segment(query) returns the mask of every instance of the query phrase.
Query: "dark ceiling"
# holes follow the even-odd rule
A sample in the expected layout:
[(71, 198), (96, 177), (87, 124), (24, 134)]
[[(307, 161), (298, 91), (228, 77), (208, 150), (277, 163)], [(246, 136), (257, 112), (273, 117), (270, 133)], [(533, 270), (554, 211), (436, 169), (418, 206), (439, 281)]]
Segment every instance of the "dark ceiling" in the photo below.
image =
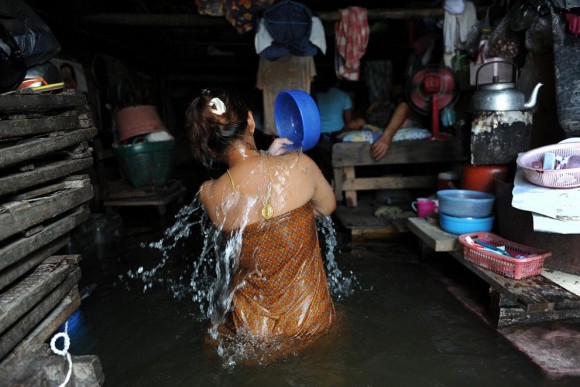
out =
[[(164, 74), (170, 81), (194, 81), (202, 78), (207, 81), (217, 80), (239, 82), (255, 75), (258, 59), (254, 49), (253, 32), (240, 34), (224, 18), (199, 15), (194, 0), (83, 0), (79, 1), (67, 0), (56, 1), (36, 0), (26, 1), (50, 27), (62, 46), (61, 56), (86, 61), (96, 54), (110, 55), (128, 62), (131, 66)], [(387, 18), (400, 20), (406, 18), (393, 13), (396, 9), (419, 8), (429, 11), (441, 11), (440, 2), (394, 1), (301, 1), (323, 20), (327, 34), (327, 42), (333, 31), (334, 21), (338, 19), (338, 10), (353, 5), (365, 7), (369, 10), (369, 20), (386, 20), (385, 13), (391, 12)], [(332, 66), (333, 56), (328, 54), (315, 59), (324, 66)], [(331, 52), (333, 44), (328, 44)]]

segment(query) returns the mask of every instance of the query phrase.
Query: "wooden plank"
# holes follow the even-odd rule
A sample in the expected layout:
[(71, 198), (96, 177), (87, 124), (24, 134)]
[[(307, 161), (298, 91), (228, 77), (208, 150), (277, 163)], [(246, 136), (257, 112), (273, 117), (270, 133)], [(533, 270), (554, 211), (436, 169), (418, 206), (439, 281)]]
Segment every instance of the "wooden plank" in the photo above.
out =
[[(61, 385), (68, 370), (68, 363), (63, 357), (53, 354), (48, 344), (44, 343), (43, 344), (32, 348), (29, 352), (8, 355), (0, 365), (0, 380), (3, 386), (57, 386)], [(104, 385), (105, 377), (100, 362), (97, 356), (93, 355), (85, 355), (81, 356), (71, 356), (72, 362), (72, 381), (66, 385), (77, 386), (95, 387)]]
[(27, 188), (64, 177), (78, 172), (88, 168), (94, 163), (92, 157), (86, 157), (84, 158), (74, 159), (62, 161), (57, 161), (43, 166), (37, 167), (30, 171), (11, 174), (0, 178), (0, 195), (12, 194)]
[(437, 176), (399, 176), (395, 177), (385, 176), (383, 177), (351, 178), (346, 178), (343, 185), (344, 191), (354, 190), (358, 191), (363, 190), (392, 189), (432, 188), (436, 188)]
[(5, 246), (0, 247), (0, 270), (1, 270), (19, 261), (38, 249), (47, 245), (58, 238), (64, 235), (85, 221), (90, 218), (90, 212), (86, 206), (81, 206), (65, 216), (51, 220), (44, 225), (43, 230), (36, 234), (27, 238), (21, 238)]
[(371, 240), (383, 240), (394, 235), (398, 235), (402, 232), (396, 226), (392, 225), (383, 228), (369, 229), (352, 229), (351, 231), (352, 243), (360, 243), (365, 242)]
[(0, 168), (3, 168), (46, 155), (53, 152), (61, 150), (84, 141), (91, 140), (99, 131), (94, 127), (67, 132), (63, 132), (59, 135), (43, 138), (39, 138), (32, 141), (0, 149)]
[(458, 241), (457, 235), (451, 234), (444, 231), (441, 228), (434, 224), (429, 223), (426, 219), (416, 217), (407, 219), (409, 229), (430, 248), (437, 252), (446, 252), (458, 250), (462, 250), (463, 246)]
[(33, 309), (29, 311), (5, 332), (2, 334), (0, 342), (0, 358), (4, 357), (10, 351), (35, 328), (64, 297), (79, 281), (81, 277), (81, 273), (79, 268), (75, 268), (62, 280), (51, 289), (51, 292), (47, 294), (39, 300), (37, 305)]
[(75, 284), (73, 288), (53, 310), (48, 314), (44, 320), (39, 324), (14, 348), (13, 352), (18, 353), (24, 353), (32, 351), (33, 348), (46, 342), (58, 329), (62, 324), (66, 322), (71, 315), (81, 306), (81, 300), (78, 288), (78, 285)]
[(360, 206), (354, 207), (347, 207), (340, 205), (336, 208), (335, 215), (344, 227), (351, 230), (356, 229), (388, 229), (393, 227), (391, 223), (383, 217), (374, 216), (375, 207), (371, 204), (362, 202)]
[(36, 112), (53, 110), (67, 108), (73, 108), (87, 103), (86, 97), (82, 93), (73, 91), (65, 91), (55, 94), (45, 94), (41, 93), (31, 94), (10, 94), (0, 95), (0, 112), (4, 113), (25, 112)]
[(160, 206), (165, 205), (183, 196), (186, 191), (185, 187), (179, 187), (178, 189), (172, 192), (165, 193), (160, 195), (156, 197), (145, 197), (129, 198), (113, 200), (105, 200), (103, 205), (112, 207), (117, 206)]
[(445, 140), (423, 140), (401, 141), (393, 142), (390, 149), (382, 159), (378, 160), (374, 160), (370, 155), (370, 150), (371, 144), (367, 143), (338, 143), (334, 144), (332, 154), (332, 163), (333, 167), (373, 165), (414, 164), (419, 163), (448, 162), (461, 161), (466, 158), (460, 155), (460, 148), (458, 139), (449, 139)]
[(518, 307), (499, 307), (499, 314), (495, 316), (497, 328), (503, 328), (516, 325), (527, 324), (540, 323), (552, 321), (575, 320), (580, 318), (580, 309), (566, 309), (541, 312), (530, 312)]
[(50, 256), (55, 253), (67, 244), (69, 240), (69, 236), (62, 236), (57, 239), (47, 244), (41, 249), (39, 249), (28, 255), (20, 261), (4, 270), (0, 271), (0, 291), (11, 284), (30, 270), (38, 265)]
[(27, 200), (8, 203), (3, 205), (4, 212), (0, 213), (0, 241), (26, 229), (81, 205), (89, 200), (93, 197), (93, 190), (89, 180), (86, 179), (74, 182), (66, 182), (67, 188), (54, 193), (49, 196), (32, 200)]
[(66, 262), (64, 256), (61, 256), (61, 262), (57, 263), (41, 264), (30, 274), (16, 284), (0, 295), (0, 333), (5, 331), (22, 316), (29, 311), (49, 293), (62, 283), (76, 267)]
[(503, 295), (510, 300), (517, 303), (525, 312), (542, 312), (556, 310), (573, 309), (580, 308), (580, 297), (573, 293), (561, 287), (557, 284), (545, 277), (539, 276), (518, 280), (511, 279), (478, 266), (464, 259), (462, 251), (450, 252), (452, 256)]
[(85, 115), (77, 115), (75, 111), (74, 114), (36, 118), (12, 119), (8, 119), (0, 120), (0, 139), (4, 139), (35, 136), (56, 131), (68, 131), (80, 128), (88, 128), (93, 122)]
[(151, 197), (159, 197), (176, 191), (182, 186), (181, 181), (175, 180), (170, 180), (164, 185), (160, 187), (146, 187), (136, 188), (126, 183), (119, 180), (108, 182), (108, 193), (107, 198), (111, 200), (124, 199), (146, 198)]

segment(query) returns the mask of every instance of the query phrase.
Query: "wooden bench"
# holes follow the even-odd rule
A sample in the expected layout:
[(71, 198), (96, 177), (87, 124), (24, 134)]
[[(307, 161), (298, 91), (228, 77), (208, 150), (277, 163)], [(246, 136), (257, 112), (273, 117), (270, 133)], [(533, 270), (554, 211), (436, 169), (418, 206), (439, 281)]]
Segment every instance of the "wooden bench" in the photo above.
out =
[(498, 328), (528, 323), (574, 319), (580, 318), (580, 296), (567, 290), (544, 275), (537, 276), (519, 280), (514, 280), (478, 266), (464, 259), (463, 246), (457, 241), (457, 235), (449, 234), (442, 230), (436, 225), (429, 223), (423, 218), (409, 218), (408, 227), (425, 245), (438, 252), (446, 252), (480, 278), (490, 285), (490, 309), (492, 321)]
[(364, 166), (440, 163), (465, 161), (465, 157), (461, 156), (460, 142), (455, 138), (441, 140), (414, 140), (394, 142), (385, 156), (378, 161), (371, 158), (370, 151), (371, 143), (335, 143), (332, 150), (332, 164), (334, 172), (334, 190), (337, 201), (343, 201), (343, 191), (347, 207), (356, 207), (358, 203), (357, 198), (357, 191), (368, 190), (426, 188), (435, 187), (437, 177), (433, 175), (401, 176), (357, 177), (355, 168)]

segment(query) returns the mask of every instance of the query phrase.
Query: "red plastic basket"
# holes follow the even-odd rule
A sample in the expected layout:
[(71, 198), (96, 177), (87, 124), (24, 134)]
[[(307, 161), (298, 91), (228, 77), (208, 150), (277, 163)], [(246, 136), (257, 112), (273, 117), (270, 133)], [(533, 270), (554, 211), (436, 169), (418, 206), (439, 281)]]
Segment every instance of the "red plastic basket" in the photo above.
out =
[(537, 161), (541, 163), (546, 152), (551, 152), (558, 156), (566, 157), (567, 156), (580, 155), (580, 142), (572, 142), (568, 143), (562, 143), (540, 147), (529, 151), (520, 156), (516, 161), (517, 165), (523, 169), (526, 179), (532, 183), (545, 187), (554, 188), (574, 188), (580, 186), (580, 168), (558, 169), (544, 169), (532, 167), (532, 163)]
[[(532, 277), (541, 274), (545, 259), (551, 256), (552, 252), (519, 244), (505, 239), (491, 233), (481, 232), (459, 235), (459, 241), (464, 247), (464, 258), (469, 261), (481, 267), (485, 268), (509, 278), (512, 278), (517, 280)], [(507, 252), (513, 255), (524, 255), (528, 258), (512, 258), (499, 254), (472, 247), (466, 240), (468, 236), (475, 240), (475, 238), (497, 247), (501, 246), (505, 246)]]

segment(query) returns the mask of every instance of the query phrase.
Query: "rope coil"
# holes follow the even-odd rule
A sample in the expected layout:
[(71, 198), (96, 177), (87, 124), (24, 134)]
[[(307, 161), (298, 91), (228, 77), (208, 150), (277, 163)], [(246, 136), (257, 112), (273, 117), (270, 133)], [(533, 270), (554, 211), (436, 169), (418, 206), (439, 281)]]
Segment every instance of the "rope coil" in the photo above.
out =
[[(70, 346), (70, 338), (68, 335), (68, 320), (65, 324), (65, 328), (63, 332), (58, 333), (52, 337), (50, 344), (51, 349), (55, 354), (67, 357), (68, 366), (68, 370), (64, 382), (58, 386), (60, 387), (64, 387), (70, 380), (72, 373), (72, 361), (71, 356), (68, 350)], [(56, 346), (56, 343), (59, 338), (63, 338), (63, 348), (59, 350)]]

